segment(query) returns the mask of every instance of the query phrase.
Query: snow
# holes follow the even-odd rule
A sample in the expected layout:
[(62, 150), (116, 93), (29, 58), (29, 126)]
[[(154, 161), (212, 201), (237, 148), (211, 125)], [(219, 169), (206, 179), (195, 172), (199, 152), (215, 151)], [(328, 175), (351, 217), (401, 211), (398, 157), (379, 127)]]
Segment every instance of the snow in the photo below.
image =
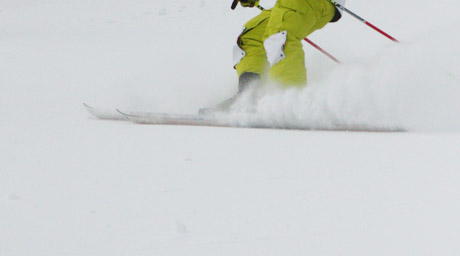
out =
[[(345, 14), (343, 20), (311, 35), (310, 39), (340, 59), (345, 64), (337, 65), (306, 44), (309, 86), (304, 89), (281, 90), (271, 87), (261, 92), (258, 113), (264, 122), (329, 125), (337, 121), (351, 125), (402, 126), (410, 133), (368, 133), (239, 129), (136, 125), (124, 122), (98, 121), (90, 117), (81, 104), (85, 102), (98, 107), (115, 107), (130, 110), (194, 113), (200, 107), (213, 105), (235, 93), (237, 80), (232, 65), (232, 48), (243, 23), (259, 11), (255, 9), (230, 10), (230, 1), (145, 0), (133, 1), (2, 0), (0, 7), (0, 255), (331, 255), (459, 255), (460, 205), (460, 132), (460, 58), (458, 29), (460, 1), (447, 0), (421, 4), (417, 1), (348, 1), (346, 6), (404, 43), (397, 45)], [(275, 1), (262, 1), (263, 6), (270, 7)]]

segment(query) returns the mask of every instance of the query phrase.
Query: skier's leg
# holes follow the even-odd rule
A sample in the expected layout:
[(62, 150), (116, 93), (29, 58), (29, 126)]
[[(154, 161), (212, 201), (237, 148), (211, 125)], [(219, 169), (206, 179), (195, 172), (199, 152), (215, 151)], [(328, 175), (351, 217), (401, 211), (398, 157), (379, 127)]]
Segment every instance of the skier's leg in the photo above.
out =
[[(234, 60), (235, 68), (239, 77), (245, 73), (251, 73), (260, 75), (266, 71), (268, 64), (266, 57), (266, 53), (263, 44), (263, 36), (271, 14), (271, 10), (266, 10), (245, 24), (243, 32), (238, 36), (237, 44), (234, 49)], [(240, 89), (244, 89), (245, 86), (240, 84)], [(253, 74), (249, 77), (255, 77)]]
[(234, 96), (218, 104), (213, 108), (207, 108), (199, 110), (200, 114), (207, 114), (215, 112), (219, 112), (228, 111), (233, 104), (241, 95), (243, 90), (244, 90), (261, 80), (261, 75), (267, 70), (268, 64), (266, 57), (266, 53), (263, 44), (263, 37), (271, 12), (270, 10), (265, 10), (245, 24), (243, 31), (238, 38), (237, 43), (234, 47), (234, 67), (236, 70), (239, 77), (238, 93)]
[[(267, 26), (264, 36), (264, 43), (270, 65), (269, 75), (275, 81), (287, 86), (301, 86), (306, 84), (306, 76), (305, 59), (303, 50), (302, 39), (317, 29), (324, 27), (332, 18), (335, 12), (334, 7), (325, 0), (317, 0), (313, 1), (307, 0), (280, 0), (272, 10), (272, 14)], [(323, 8), (325, 2), (327, 5)]]
[(266, 57), (266, 53), (263, 44), (263, 37), (269, 19), (271, 14), (271, 10), (265, 10), (245, 24), (242, 33), (238, 36), (237, 44), (234, 48), (234, 64), (239, 78), (238, 93), (234, 96), (222, 102), (215, 107), (213, 111), (228, 111), (233, 104), (241, 95), (243, 91), (252, 86), (256, 86), (260, 83), (261, 75), (268, 69), (268, 63)]
[(252, 85), (260, 79), (262, 73), (264, 73), (268, 66), (266, 58), (266, 53), (263, 44), (263, 37), (271, 12), (270, 10), (266, 10), (246, 23), (241, 34), (238, 36), (237, 45), (234, 46), (234, 67), (236, 70), (239, 77), (238, 93), (234, 96), (218, 104), (213, 108), (206, 108), (199, 110), (200, 114), (207, 114), (215, 112), (221, 112), (228, 111), (233, 104), (241, 95), (243, 90)]

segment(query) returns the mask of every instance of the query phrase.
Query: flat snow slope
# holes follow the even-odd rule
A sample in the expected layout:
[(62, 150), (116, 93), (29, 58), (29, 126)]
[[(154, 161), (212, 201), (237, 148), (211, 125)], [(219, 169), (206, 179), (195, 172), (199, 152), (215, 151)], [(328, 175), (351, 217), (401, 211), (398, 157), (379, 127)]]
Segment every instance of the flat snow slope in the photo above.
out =
[(86, 102), (99, 107), (119, 107), (123, 109), (191, 113), (203, 106), (209, 106), (235, 93), (237, 80), (232, 69), (231, 50), (242, 25), (259, 11), (243, 9), (229, 11), (230, 2), (201, 0), (114, 1), (2, 0), (0, 7), (0, 255), (316, 255), (460, 255), (460, 203), (460, 116), (459, 112), (460, 72), (459, 1), (447, 0), (421, 4), (416, 1), (349, 1), (348, 7), (405, 43), (396, 45), (348, 16), (309, 37), (345, 63), (338, 66), (309, 46), (305, 45), (310, 85), (302, 90), (269, 90), (262, 93), (258, 110), (261, 116), (272, 122), (329, 124), (337, 120), (350, 124), (401, 125), (412, 132), (391, 134), (373, 133), (313, 132), (183, 127), (146, 126), (93, 120), (80, 104)]

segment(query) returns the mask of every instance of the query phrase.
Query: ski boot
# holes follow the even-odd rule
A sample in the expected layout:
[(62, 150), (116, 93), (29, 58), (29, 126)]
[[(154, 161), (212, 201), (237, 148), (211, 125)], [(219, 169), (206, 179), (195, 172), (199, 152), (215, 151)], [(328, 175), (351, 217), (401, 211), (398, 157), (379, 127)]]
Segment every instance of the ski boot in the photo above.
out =
[(218, 112), (226, 112), (230, 111), (231, 106), (242, 96), (244, 91), (251, 87), (259, 86), (261, 82), (261, 78), (259, 74), (250, 72), (242, 73), (239, 78), (238, 91), (236, 95), (218, 104), (212, 108), (204, 108), (199, 110), (199, 115), (206, 115)]

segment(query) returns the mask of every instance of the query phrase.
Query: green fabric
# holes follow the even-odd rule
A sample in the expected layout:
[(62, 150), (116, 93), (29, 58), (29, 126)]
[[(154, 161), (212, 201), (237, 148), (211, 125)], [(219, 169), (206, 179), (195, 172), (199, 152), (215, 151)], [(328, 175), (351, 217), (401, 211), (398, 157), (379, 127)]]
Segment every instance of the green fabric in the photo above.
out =
[(241, 5), (241, 6), (246, 7), (253, 7), (259, 5), (259, 0), (241, 0), (239, 1)]
[[(335, 11), (335, 7), (326, 0), (278, 0), (274, 8), (264, 11), (260, 14), (246, 23), (245, 29), (238, 39), (238, 45), (246, 52), (246, 56), (235, 67), (239, 76), (245, 72), (252, 72), (264, 75), (268, 71), (270, 78), (277, 82), (287, 86), (301, 86), (306, 84), (306, 76), (305, 59), (303, 49), (302, 40), (307, 36), (316, 30), (322, 28), (333, 18)], [(267, 60), (266, 53), (263, 45), (263, 41), (272, 35), (287, 30), (287, 39), (284, 48), (284, 52), (287, 57), (269, 68)]]
[(265, 73), (265, 72), (269, 65), (267, 59), (266, 54), (263, 43), (263, 37), (271, 14), (271, 10), (265, 10), (245, 24), (245, 29), (238, 39), (238, 43), (239, 47), (245, 51), (246, 55), (235, 67), (239, 76), (245, 72), (249, 72), (261, 74)]

